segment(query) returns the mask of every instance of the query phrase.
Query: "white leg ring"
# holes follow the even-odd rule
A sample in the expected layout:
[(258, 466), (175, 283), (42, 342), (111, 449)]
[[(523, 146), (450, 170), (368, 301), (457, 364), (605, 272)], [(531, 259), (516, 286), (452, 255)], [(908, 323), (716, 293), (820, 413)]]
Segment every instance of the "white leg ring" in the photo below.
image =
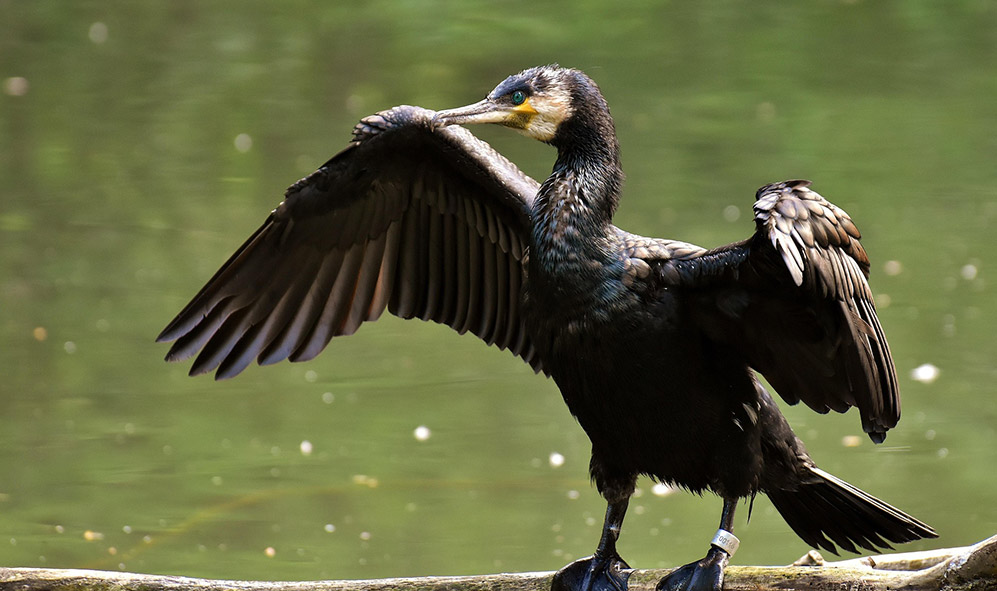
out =
[(719, 529), (711, 541), (712, 545), (717, 547), (731, 556), (735, 553), (739, 546), (740, 542), (738, 538), (732, 533), (723, 529)]

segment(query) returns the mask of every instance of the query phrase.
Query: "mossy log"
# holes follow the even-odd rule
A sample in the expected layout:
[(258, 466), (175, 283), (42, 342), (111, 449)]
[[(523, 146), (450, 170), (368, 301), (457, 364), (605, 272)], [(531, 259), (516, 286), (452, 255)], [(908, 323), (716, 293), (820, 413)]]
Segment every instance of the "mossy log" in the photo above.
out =
[[(817, 591), (877, 591), (894, 590), (917, 591), (997, 591), (997, 535), (972, 546), (921, 552), (874, 556), (826, 563), (817, 552), (811, 552), (792, 565), (780, 567), (731, 566), (727, 569), (724, 589), (730, 591), (800, 590)], [(449, 577), (432, 577), (340, 581), (282, 582), (228, 581), (88, 570), (29, 568), (0, 568), (0, 590), (7, 591), (226, 591), (496, 591), (548, 591), (552, 572)], [(670, 571), (664, 569), (634, 571), (629, 580), (630, 591), (653, 591), (657, 581)]]

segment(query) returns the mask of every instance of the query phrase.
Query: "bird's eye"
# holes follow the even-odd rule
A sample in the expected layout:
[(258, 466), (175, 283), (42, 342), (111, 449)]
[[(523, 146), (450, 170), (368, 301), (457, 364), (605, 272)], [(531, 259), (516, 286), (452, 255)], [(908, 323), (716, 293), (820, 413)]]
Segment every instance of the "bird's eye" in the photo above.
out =
[(518, 90), (511, 93), (511, 100), (513, 104), (517, 106), (523, 104), (526, 99), (526, 94), (522, 91)]

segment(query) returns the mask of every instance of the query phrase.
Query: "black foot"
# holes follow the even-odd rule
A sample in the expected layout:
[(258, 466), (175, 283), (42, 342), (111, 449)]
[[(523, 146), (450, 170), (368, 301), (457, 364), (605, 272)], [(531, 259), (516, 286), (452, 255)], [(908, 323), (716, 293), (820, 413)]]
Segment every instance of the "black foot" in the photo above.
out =
[(632, 571), (629, 566), (616, 554), (608, 558), (598, 558), (592, 556), (574, 561), (561, 569), (554, 575), (552, 583), (552, 591), (627, 591), (627, 580)]
[(706, 557), (700, 561), (682, 566), (665, 577), (657, 584), (656, 591), (722, 591), (724, 572), (730, 556), (724, 551), (716, 547), (711, 547)]

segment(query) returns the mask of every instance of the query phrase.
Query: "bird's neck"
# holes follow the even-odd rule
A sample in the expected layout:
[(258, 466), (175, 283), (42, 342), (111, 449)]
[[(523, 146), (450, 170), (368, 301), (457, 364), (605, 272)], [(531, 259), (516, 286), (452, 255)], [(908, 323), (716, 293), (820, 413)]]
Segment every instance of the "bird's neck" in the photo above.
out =
[(596, 127), (590, 123), (575, 129), (560, 130), (570, 132), (550, 142), (558, 148), (558, 157), (551, 175), (543, 184), (535, 200), (533, 210), (533, 233), (529, 261), (529, 283), (535, 305), (546, 314), (573, 314), (572, 310), (584, 312), (594, 296), (601, 301), (610, 299), (610, 295), (602, 293), (608, 288), (607, 275), (620, 260), (612, 218), (619, 198), (623, 177), (620, 166), (618, 145), (606, 110), (602, 127)]
[(591, 104), (592, 109), (578, 111), (571, 120), (565, 122), (552, 143), (559, 151), (551, 176), (543, 184), (533, 204), (535, 248), (568, 249), (581, 253), (599, 247), (599, 242), (611, 232), (613, 215), (619, 201), (623, 180), (619, 149), (612, 120), (603, 101), (603, 109)]

